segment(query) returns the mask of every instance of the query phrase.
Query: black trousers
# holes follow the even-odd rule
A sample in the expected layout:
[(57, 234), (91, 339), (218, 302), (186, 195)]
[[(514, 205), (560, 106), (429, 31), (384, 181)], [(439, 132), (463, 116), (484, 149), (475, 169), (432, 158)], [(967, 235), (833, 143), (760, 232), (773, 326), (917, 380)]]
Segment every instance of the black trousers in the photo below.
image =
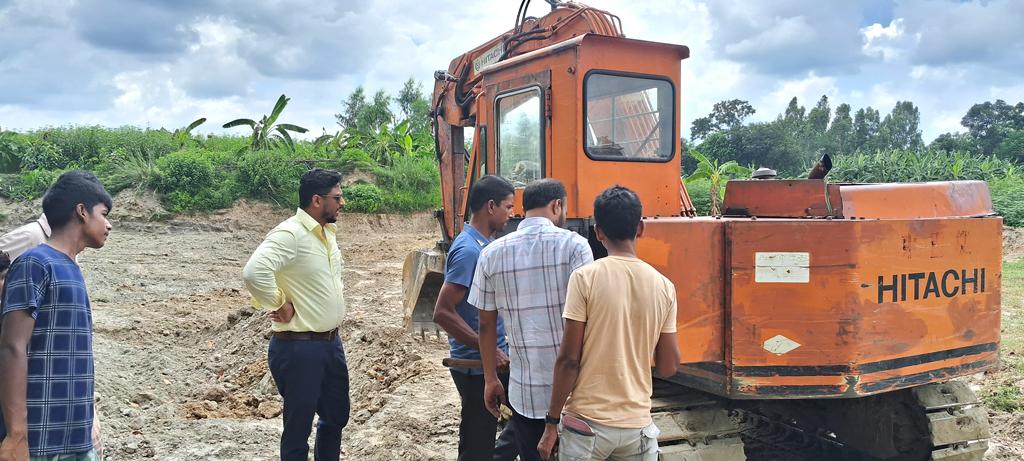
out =
[(545, 423), (544, 419), (531, 419), (519, 414), (518, 412), (514, 412), (511, 424), (515, 433), (517, 445), (519, 449), (521, 461), (542, 461), (538, 451), (537, 446), (544, 433), (545, 427)]
[[(471, 375), (452, 370), (451, 375), (461, 398), (461, 415), (458, 456), (458, 461), (514, 461), (518, 452), (511, 424), (506, 426), (495, 443), (495, 434), (497, 427), (497, 420), (489, 413), (484, 405), (484, 377), (480, 375)], [(507, 391), (508, 375), (499, 375)]]
[(342, 431), (348, 422), (350, 409), (349, 390), (349, 377), (344, 351), (340, 339), (331, 341), (281, 340), (273, 336), (269, 343), (268, 355), (269, 367), (283, 401), (283, 431), (280, 443), (280, 457), (282, 461), (307, 461), (309, 448), (307, 441), (311, 432), (314, 413), (319, 416), (313, 457), (317, 461), (338, 461), (340, 457)]

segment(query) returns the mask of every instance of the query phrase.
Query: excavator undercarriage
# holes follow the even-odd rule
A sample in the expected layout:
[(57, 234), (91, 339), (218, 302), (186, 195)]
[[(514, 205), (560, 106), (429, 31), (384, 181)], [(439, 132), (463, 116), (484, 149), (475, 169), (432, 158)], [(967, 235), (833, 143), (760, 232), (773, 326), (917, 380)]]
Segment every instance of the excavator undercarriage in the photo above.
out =
[(981, 461), (987, 448), (986, 440), (990, 437), (987, 414), (967, 384), (961, 381), (938, 383), (857, 399), (781, 401), (742, 401), (728, 400), (663, 381), (655, 383), (652, 414), (660, 430), (661, 461), (682, 461), (790, 460), (795, 461), (831, 460), (902, 460)]

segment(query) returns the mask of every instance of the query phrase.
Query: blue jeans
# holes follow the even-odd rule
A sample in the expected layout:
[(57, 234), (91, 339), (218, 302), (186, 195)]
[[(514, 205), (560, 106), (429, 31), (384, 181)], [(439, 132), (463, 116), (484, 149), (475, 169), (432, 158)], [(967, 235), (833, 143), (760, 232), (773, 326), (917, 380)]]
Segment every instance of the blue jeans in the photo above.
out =
[(340, 457), (342, 431), (348, 421), (350, 408), (348, 371), (343, 347), (339, 338), (332, 341), (300, 340), (283, 340), (272, 336), (268, 350), (269, 367), (283, 401), (283, 430), (280, 446), (281, 461), (307, 461), (309, 448), (307, 441), (310, 434), (314, 414), (319, 415), (314, 451), (314, 461), (337, 461)]

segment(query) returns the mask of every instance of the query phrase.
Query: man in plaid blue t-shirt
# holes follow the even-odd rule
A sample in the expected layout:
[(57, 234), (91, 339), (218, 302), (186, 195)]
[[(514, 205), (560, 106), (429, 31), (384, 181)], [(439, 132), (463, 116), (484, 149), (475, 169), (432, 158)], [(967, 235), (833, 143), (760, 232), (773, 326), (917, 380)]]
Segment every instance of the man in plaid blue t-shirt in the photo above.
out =
[(112, 199), (93, 174), (83, 171), (74, 171), (62, 174), (43, 198), (43, 209), (53, 231), (47, 243), (26, 252), (12, 264), (4, 285), (0, 338), (0, 461), (99, 461), (92, 442), (94, 379), (91, 308), (83, 276), (75, 258), (86, 248), (99, 248), (104, 245), (112, 227), (106, 217), (112, 207)]

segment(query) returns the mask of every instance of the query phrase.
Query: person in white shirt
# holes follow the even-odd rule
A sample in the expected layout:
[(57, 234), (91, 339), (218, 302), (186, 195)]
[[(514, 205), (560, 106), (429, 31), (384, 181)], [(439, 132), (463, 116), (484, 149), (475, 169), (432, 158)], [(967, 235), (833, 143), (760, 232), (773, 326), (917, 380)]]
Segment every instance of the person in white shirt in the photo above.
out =
[(564, 321), (562, 317), (569, 277), (572, 271), (593, 261), (593, 254), (587, 240), (578, 234), (562, 228), (566, 222), (566, 191), (561, 182), (553, 179), (545, 179), (529, 183), (522, 194), (526, 218), (519, 225), (517, 230), (491, 243), (483, 249), (477, 263), (468, 302), (480, 310), (480, 343), (485, 381), (484, 400), (489, 411), (496, 416), (505, 393), (496, 369), (497, 320), (499, 309), (504, 320), (510, 351), (510, 374), (508, 400), (514, 413), (511, 421), (522, 461), (540, 461), (537, 445), (545, 429), (545, 418), (552, 390), (552, 379), (556, 357), (563, 334)]

